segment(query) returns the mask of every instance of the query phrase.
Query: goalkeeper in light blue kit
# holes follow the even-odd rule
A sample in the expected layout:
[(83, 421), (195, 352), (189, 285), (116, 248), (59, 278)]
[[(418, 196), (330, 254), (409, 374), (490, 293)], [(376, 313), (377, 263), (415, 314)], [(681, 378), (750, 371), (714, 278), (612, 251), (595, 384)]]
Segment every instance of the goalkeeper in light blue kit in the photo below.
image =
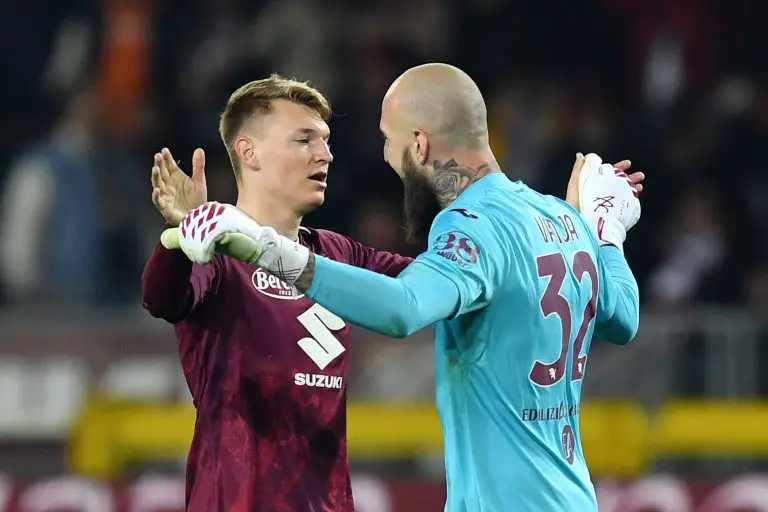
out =
[(306, 293), (308, 297), (348, 321), (389, 336), (403, 337), (434, 323), (435, 331), (436, 399), (444, 436), (447, 483), (446, 512), (567, 511), (597, 511), (597, 502), (580, 441), (578, 415), (592, 335), (617, 343), (628, 343), (639, 328), (638, 288), (621, 249), (627, 232), (640, 218), (637, 194), (641, 186), (596, 155), (578, 156), (569, 195), (576, 194), (581, 213), (559, 199), (537, 193), (522, 183), (510, 181), (500, 169), (489, 147), (485, 103), (475, 83), (462, 71), (444, 64), (429, 64), (410, 69), (394, 82), (383, 102), (380, 128), (385, 138), (385, 158), (404, 180), (409, 234), (416, 238), (429, 223), (428, 248), (396, 279), (313, 255), (308, 249), (256, 223), (232, 206), (190, 212), (188, 223), (211, 228), (165, 232), (164, 244), (181, 247), (192, 260), (206, 264), (215, 250), (257, 264)]

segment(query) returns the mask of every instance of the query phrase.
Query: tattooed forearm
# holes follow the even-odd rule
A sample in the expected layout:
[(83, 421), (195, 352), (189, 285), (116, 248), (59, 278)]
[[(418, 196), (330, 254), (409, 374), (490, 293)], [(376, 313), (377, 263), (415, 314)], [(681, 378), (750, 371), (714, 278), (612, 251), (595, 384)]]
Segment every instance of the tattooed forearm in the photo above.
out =
[(313, 252), (310, 252), (307, 264), (301, 274), (295, 282), (294, 285), (301, 293), (305, 292), (310, 286), (313, 280), (314, 275), (315, 261), (315, 256)]
[(459, 195), (474, 182), (487, 175), (493, 172), (499, 172), (499, 169), (494, 165), (487, 163), (475, 168), (458, 164), (453, 158), (447, 162), (433, 161), (433, 165), (435, 172), (434, 185), (438, 201), (444, 207), (456, 200)]

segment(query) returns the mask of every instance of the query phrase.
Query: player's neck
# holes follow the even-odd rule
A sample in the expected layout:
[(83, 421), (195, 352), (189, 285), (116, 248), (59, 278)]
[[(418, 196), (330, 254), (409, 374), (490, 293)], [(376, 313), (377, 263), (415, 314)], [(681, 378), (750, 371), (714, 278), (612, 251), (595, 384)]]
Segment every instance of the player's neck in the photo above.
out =
[(254, 200), (250, 201), (241, 196), (238, 199), (236, 206), (242, 210), (263, 226), (269, 226), (273, 228), (280, 234), (292, 240), (297, 240), (300, 225), (302, 218), (292, 211), (284, 207), (279, 207), (269, 202), (263, 202)]
[(480, 150), (461, 148), (445, 153), (432, 161), (432, 166), (434, 170), (434, 184), (438, 201), (442, 207), (446, 207), (456, 200), (460, 194), (475, 182), (490, 174), (502, 172), (499, 165), (490, 149)]

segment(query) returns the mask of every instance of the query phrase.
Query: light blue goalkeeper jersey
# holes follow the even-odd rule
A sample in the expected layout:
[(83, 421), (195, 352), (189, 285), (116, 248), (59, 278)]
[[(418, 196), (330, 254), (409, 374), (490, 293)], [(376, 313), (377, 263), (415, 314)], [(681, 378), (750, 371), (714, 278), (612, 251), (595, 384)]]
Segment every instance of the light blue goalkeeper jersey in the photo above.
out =
[(619, 343), (629, 341), (636, 332), (639, 315), (637, 285), (620, 251), (613, 247), (601, 248), (578, 212), (559, 199), (537, 193), (520, 182), (512, 182), (502, 174), (492, 174), (475, 183), (433, 221), (428, 248), (395, 280), (324, 260), (319, 262), (309, 295), (334, 312), (369, 329), (400, 337), (435, 321), (436, 400), (444, 437), (448, 495), (446, 512), (502, 512), (597, 511), (597, 502), (580, 441), (579, 418), (582, 384), (588, 369), (588, 356), (596, 323), (604, 336)]

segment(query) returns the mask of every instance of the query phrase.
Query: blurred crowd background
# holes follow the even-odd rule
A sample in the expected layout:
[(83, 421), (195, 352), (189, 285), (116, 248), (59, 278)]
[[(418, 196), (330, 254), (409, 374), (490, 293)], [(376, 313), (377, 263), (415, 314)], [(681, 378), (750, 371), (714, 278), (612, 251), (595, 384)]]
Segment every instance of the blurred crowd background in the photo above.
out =
[[(383, 161), (378, 125), (380, 101), (392, 80), (408, 67), (428, 61), (446, 61), (467, 70), (485, 94), (494, 149), (508, 175), (562, 198), (576, 151), (596, 152), (611, 162), (627, 158), (647, 174), (642, 219), (627, 241), (627, 257), (640, 283), (643, 311), (640, 338), (628, 348), (594, 346), (585, 396), (596, 404), (618, 402), (623, 413), (594, 409), (595, 444), (633, 441), (636, 455), (594, 454), (605, 458), (602, 476), (637, 476), (658, 466), (659, 442), (679, 458), (699, 461), (670, 466), (680, 473), (715, 467), (718, 474), (747, 471), (768, 451), (768, 413), (754, 400), (768, 393), (768, 333), (763, 319), (768, 311), (768, 170), (768, 36), (763, 35), (768, 3), (749, 0), (710, 2), (702, 0), (323, 0), (76, 0), (53, 2), (11, 0), (0, 7), (1, 80), (0, 85), (0, 294), (0, 470), (13, 476), (73, 473), (113, 475), (113, 462), (82, 463), (93, 431), (84, 427), (89, 410), (125, 400), (171, 407), (188, 404), (176, 361), (172, 330), (140, 310), (140, 273), (164, 225), (151, 203), (150, 172), (153, 153), (167, 146), (187, 170), (194, 147), (206, 149), (209, 199), (234, 200), (234, 177), (217, 132), (218, 116), (232, 89), (273, 72), (310, 81), (330, 98), (335, 112), (331, 125), (334, 156), (325, 206), (305, 219), (305, 225), (336, 230), (375, 247), (415, 255), (420, 249), (406, 244), (401, 229), (401, 183)], [(358, 330), (350, 377), (351, 429), (361, 420), (368, 434), (358, 436), (360, 459), (412, 459), (433, 447), (431, 349), (428, 331), (400, 344)], [(390, 411), (390, 433), (374, 427), (375, 412), (355, 414), (355, 404), (377, 404), (424, 404), (423, 409)], [(380, 436), (395, 435), (394, 421), (417, 422), (382, 452)], [(710, 465), (709, 437), (722, 440), (717, 464)], [(183, 424), (180, 442), (171, 426), (168, 443), (178, 452), (190, 425)], [(751, 400), (752, 412), (732, 408), (738, 399)], [(738, 456), (740, 463), (723, 462), (723, 454)], [(735, 419), (752, 427), (729, 427)], [(693, 433), (703, 423), (709, 432)]]

